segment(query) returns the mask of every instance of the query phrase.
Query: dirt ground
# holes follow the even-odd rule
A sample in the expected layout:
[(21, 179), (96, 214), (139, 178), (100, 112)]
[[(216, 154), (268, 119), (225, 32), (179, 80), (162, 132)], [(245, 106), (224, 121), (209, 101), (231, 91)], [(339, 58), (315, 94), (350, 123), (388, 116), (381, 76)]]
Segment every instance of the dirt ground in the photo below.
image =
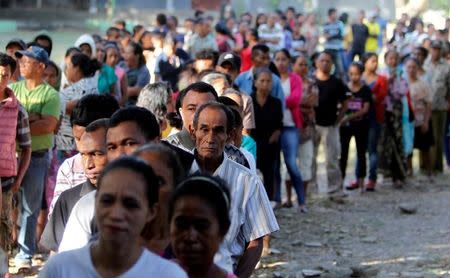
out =
[(316, 195), (308, 199), (309, 213), (300, 215), (295, 208), (283, 208), (276, 211), (281, 230), (273, 236), (271, 243), (272, 253), (262, 259), (260, 268), (254, 272), (254, 277), (396, 277), (450, 277), (450, 174), (446, 173), (435, 178), (434, 183), (430, 183), (428, 179), (422, 176), (408, 180), (407, 185), (403, 190), (395, 189), (389, 181), (383, 182), (375, 191), (362, 194), (358, 192), (350, 192), (347, 198), (331, 200), (325, 195)]

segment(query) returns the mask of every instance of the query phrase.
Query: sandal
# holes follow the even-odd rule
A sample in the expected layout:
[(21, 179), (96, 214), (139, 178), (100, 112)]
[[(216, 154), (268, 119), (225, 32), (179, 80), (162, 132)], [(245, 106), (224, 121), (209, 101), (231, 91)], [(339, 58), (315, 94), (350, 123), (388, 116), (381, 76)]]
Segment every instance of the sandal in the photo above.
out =
[(371, 192), (375, 191), (376, 183), (375, 181), (369, 180), (369, 181), (366, 185), (366, 191)]
[(357, 181), (352, 182), (348, 187), (347, 185), (346, 190), (350, 190), (348, 191), (354, 190), (359, 188), (359, 185)]

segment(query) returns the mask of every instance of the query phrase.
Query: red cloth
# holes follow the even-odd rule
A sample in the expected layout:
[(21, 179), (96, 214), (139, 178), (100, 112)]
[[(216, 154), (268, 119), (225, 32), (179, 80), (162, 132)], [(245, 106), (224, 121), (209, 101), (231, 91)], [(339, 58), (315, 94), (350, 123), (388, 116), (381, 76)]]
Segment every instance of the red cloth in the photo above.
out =
[(384, 117), (385, 109), (384, 100), (388, 93), (388, 82), (387, 78), (381, 75), (378, 75), (378, 77), (372, 89), (372, 93), (374, 94), (375, 98), (374, 104), (375, 112), (375, 116), (376, 122), (381, 124), (384, 123)]
[(241, 51), (241, 66), (240, 71), (241, 73), (249, 70), (253, 66), (251, 58), (251, 48), (249, 47), (245, 48)]
[(300, 129), (303, 125), (303, 120), (300, 108), (300, 104), (302, 95), (302, 81), (300, 77), (296, 74), (294, 73), (290, 73), (289, 76), (290, 83), (291, 93), (285, 100), (287, 109), (289, 109), (291, 112), (295, 126)]

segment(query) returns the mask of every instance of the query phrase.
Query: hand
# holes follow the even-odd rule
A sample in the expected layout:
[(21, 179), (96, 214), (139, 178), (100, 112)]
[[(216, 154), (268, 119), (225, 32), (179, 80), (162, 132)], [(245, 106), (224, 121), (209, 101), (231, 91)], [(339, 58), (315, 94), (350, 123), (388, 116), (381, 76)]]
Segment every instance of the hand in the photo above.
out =
[(421, 132), (423, 133), (427, 133), (429, 128), (429, 126), (428, 122), (425, 122), (421, 127)]
[(22, 180), (15, 179), (15, 180), (12, 185), (11, 188), (11, 189), (13, 193), (14, 194), (15, 194), (19, 191), (22, 181)]
[(341, 126), (347, 123), (348, 122), (348, 118), (349, 117), (345, 116), (338, 122), (338, 126)]
[(273, 132), (269, 139), (269, 144), (273, 144), (278, 142), (279, 140), (280, 134), (281, 134), (280, 130), (276, 130), (278, 131)]
[(29, 113), (29, 120), (30, 124), (32, 122), (34, 122), (41, 119), (41, 115), (37, 113)]

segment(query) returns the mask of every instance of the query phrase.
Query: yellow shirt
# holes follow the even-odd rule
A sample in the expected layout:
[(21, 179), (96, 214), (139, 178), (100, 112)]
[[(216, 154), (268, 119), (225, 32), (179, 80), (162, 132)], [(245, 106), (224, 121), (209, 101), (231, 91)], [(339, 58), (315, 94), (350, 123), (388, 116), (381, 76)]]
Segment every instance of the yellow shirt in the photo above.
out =
[[(369, 36), (366, 41), (365, 47), (365, 51), (368, 52), (375, 52), (375, 54), (378, 50), (378, 38), (376, 38), (380, 35), (381, 31), (379, 24), (376, 22), (367, 22), (364, 24), (368, 27)], [(370, 37), (372, 36), (378, 36), (376, 37)]]

